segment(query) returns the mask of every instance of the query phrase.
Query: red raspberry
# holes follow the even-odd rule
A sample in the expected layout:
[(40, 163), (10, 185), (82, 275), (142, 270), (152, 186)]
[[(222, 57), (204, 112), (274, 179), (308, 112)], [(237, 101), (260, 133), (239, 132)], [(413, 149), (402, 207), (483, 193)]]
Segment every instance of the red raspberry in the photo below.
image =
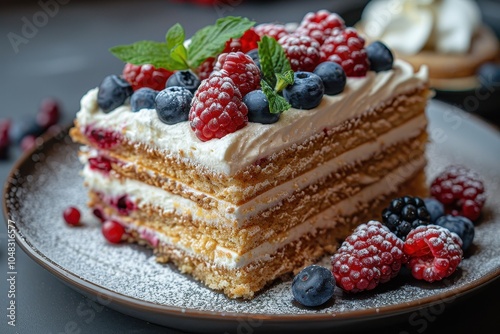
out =
[(238, 88), (225, 70), (213, 72), (210, 77), (202, 82), (193, 99), (189, 115), (190, 126), (200, 140), (207, 141), (216, 138), (221, 138), (230, 133), (244, 127), (248, 122), (248, 111), (246, 106), (242, 101), (242, 96)]
[(326, 38), (332, 35), (333, 31), (337, 29), (341, 30), (345, 29), (345, 24), (343, 20), (339, 15), (335, 13), (331, 13), (326, 10), (321, 10), (315, 13), (311, 12), (305, 15), (300, 25), (296, 31), (297, 34), (303, 35), (311, 37), (315, 39), (321, 44), (325, 41)]
[(229, 53), (224, 53), (219, 56), (214, 69), (217, 71), (224, 70), (229, 74), (229, 76), (238, 87), (242, 96), (244, 96), (251, 91), (259, 88), (260, 80), (260, 70), (250, 56), (249, 56), (242, 52), (233, 52)]
[(410, 232), (407, 237), (403, 248), (404, 252), (409, 258), (408, 265), (412, 271), (412, 275), (417, 279), (430, 282), (437, 281), (449, 276), (454, 272), (461, 261), (463, 253), (462, 248), (462, 241), (456, 234), (451, 232), (447, 229), (436, 225), (424, 225), (418, 227)]
[(61, 115), (59, 103), (55, 99), (49, 98), (45, 98), (40, 105), (40, 108), (37, 114), (36, 119), (37, 124), (43, 129), (47, 129), (53, 125), (57, 124), (60, 118), (60, 113)]
[(319, 63), (320, 61), (320, 44), (314, 39), (308, 36), (290, 35), (286, 35), (277, 42), (284, 48), (286, 54), (290, 61), (292, 69), (295, 71), (307, 71), (312, 72)]
[(445, 212), (449, 214), (464, 216), (472, 221), (476, 221), (479, 217), (483, 206), (486, 200), (484, 192), (484, 184), (478, 173), (462, 166), (449, 166), (431, 183), (431, 195), (440, 201), (445, 207)]
[(332, 258), (332, 270), (338, 286), (348, 292), (358, 292), (375, 288), (380, 283), (385, 283), (398, 274), (402, 264), (406, 262), (406, 257), (403, 252), (403, 241), (401, 240), (386, 227), (379, 222), (375, 221), (371, 221), (357, 227), (351, 236), (347, 237), (337, 252)]
[(266, 36), (264, 35), (274, 38), (275, 40), (279, 40), (282, 37), (289, 34), (285, 26), (280, 24), (276, 24), (267, 23), (258, 25), (254, 28), (256, 33), (261, 37)]
[(327, 38), (321, 47), (321, 61), (332, 61), (341, 65), (346, 73), (347, 76), (356, 77), (360, 77), (365, 76), (370, 67), (366, 51), (364, 47), (365, 41), (357, 32), (354, 28), (348, 28), (344, 30), (334, 30), (331, 36)]
[(216, 59), (212, 57), (208, 58), (197, 68), (196, 73), (200, 81), (207, 79), (213, 71), (216, 61)]
[(159, 91), (164, 89), (167, 79), (174, 73), (162, 68), (156, 68), (150, 64), (140, 65), (135, 65), (127, 63), (124, 68), (122, 73), (125, 80), (126, 80), (131, 84), (134, 91), (144, 87), (150, 88)]
[(5, 160), (8, 158), (9, 154), (9, 150), (11, 143), (9, 135), (11, 126), (11, 121), (8, 119), (1, 119), (0, 122), (0, 160)]
[(224, 48), (223, 53), (235, 52), (240, 51), (246, 53), (254, 49), (258, 49), (258, 43), (260, 40), (260, 36), (256, 33), (254, 28), (251, 28), (245, 32), (240, 38), (236, 39), (231, 39), (226, 42), (225, 50)]

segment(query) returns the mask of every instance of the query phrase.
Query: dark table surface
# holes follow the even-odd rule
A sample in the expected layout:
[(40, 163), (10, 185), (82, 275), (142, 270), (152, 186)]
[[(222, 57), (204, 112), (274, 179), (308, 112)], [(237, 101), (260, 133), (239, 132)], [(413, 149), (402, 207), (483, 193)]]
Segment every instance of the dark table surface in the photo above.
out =
[[(34, 115), (42, 99), (49, 96), (57, 98), (63, 107), (65, 124), (70, 122), (78, 109), (80, 97), (90, 88), (97, 85), (104, 76), (111, 73), (120, 73), (123, 65), (107, 51), (110, 46), (134, 42), (141, 39), (162, 40), (167, 28), (177, 22), (183, 23), (187, 35), (225, 15), (240, 15), (252, 18), (259, 22), (282, 21), (299, 21), (307, 11), (325, 8), (345, 14), (348, 20), (355, 20), (356, 12), (351, 9), (362, 5), (367, 1), (334, 1), (330, 0), (304, 1), (229, 1), (232, 5), (198, 7), (177, 2), (159, 1), (82, 1), (43, 0), (39, 2), (3, 2), (0, 6), (0, 100), (2, 104), (0, 118), (11, 118), (14, 122), (25, 116)], [(15, 257), (18, 274), (16, 284), (17, 319), (15, 328), (7, 324), (7, 237), (5, 224), (0, 224), (0, 267), (3, 272), (0, 286), (0, 333), (176, 333), (176, 331), (127, 316), (93, 302), (59, 281), (32, 260), (18, 248)], [(390, 319), (365, 332), (398, 333), (497, 333), (500, 326), (500, 280), (496, 280), (483, 288), (455, 302), (404, 316), (395, 321)], [(13, 162), (20, 152), (16, 149), (8, 162), (0, 161), (0, 182), (4, 183)], [(491, 110), (490, 104), (475, 110), (493, 123), (498, 119)], [(446, 96), (454, 105), (464, 97), (454, 95)], [(22, 36), (22, 43), (15, 45), (8, 36)], [(93, 316), (82, 318), (78, 313), (83, 308)], [(38, 23), (31, 31), (24, 27), (27, 22)], [(50, 3), (52, 7), (42, 6)]]

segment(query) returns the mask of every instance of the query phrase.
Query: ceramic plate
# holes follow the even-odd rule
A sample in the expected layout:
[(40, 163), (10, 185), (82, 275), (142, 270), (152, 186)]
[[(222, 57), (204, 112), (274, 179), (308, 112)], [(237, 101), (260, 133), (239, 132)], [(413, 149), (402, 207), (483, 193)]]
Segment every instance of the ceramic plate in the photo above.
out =
[[(441, 302), (449, 302), (486, 284), (500, 274), (500, 177), (498, 170), (500, 163), (500, 134), (481, 121), (446, 104), (431, 100), (428, 111), (430, 121), (429, 132), (432, 139), (429, 145), (427, 174), (429, 181), (448, 164), (460, 163), (476, 170), (484, 177), (488, 198), (481, 221), (477, 226), (474, 244), (463, 260), (458, 271), (444, 281), (431, 284), (414, 280), (407, 272), (403, 272), (396, 278), (371, 292), (348, 296), (337, 289), (332, 301), (320, 308), (310, 309), (302, 307), (292, 300), (290, 279), (277, 282), (250, 301), (232, 300), (201, 285), (189, 277), (181, 274), (173, 266), (157, 264), (151, 251), (134, 245), (111, 245), (101, 236), (100, 225), (85, 208), (86, 194), (79, 173), (81, 166), (77, 158), (77, 145), (73, 144), (65, 132), (45, 140), (44, 144), (21, 158), (12, 171), (5, 188), (4, 209), (7, 218), (14, 221), (19, 245), (38, 263), (64, 282), (84, 294), (96, 298), (103, 304), (129, 315), (166, 326), (188, 331), (208, 330), (221, 332), (238, 329), (245, 333), (251, 330), (315, 330), (325, 328), (356, 327), (377, 320), (390, 318)], [(83, 226), (68, 227), (62, 220), (62, 211), (69, 205), (78, 206), (83, 213)], [(328, 257), (320, 263), (329, 267)]]

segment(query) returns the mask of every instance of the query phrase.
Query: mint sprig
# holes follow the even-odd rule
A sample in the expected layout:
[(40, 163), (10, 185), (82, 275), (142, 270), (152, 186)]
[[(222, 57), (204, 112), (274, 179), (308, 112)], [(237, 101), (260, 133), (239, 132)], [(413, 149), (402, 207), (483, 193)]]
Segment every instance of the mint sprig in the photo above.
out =
[(232, 38), (238, 38), (242, 36), (244, 32), (252, 27), (256, 23), (245, 18), (229, 16), (218, 20), (214, 25), (208, 26), (200, 30), (192, 37), (191, 42), (187, 48), (184, 46), (185, 38), (185, 32), (180, 24), (176, 24), (169, 29), (166, 35), (166, 42), (141, 41), (128, 45), (115, 46), (110, 49), (111, 53), (126, 63), (131, 63), (136, 65), (151, 64), (155, 67), (160, 68), (164, 68), (171, 71), (178, 70), (195, 69), (204, 61), (209, 58), (217, 56), (224, 49), (226, 41)]
[(262, 71), (261, 86), (263, 92), (266, 96), (268, 100), (271, 113), (280, 113), (290, 108), (290, 105), (279, 93), (288, 86), (294, 84), (294, 74), (289, 61), (281, 45), (273, 38), (264, 35), (258, 43), (258, 52)]

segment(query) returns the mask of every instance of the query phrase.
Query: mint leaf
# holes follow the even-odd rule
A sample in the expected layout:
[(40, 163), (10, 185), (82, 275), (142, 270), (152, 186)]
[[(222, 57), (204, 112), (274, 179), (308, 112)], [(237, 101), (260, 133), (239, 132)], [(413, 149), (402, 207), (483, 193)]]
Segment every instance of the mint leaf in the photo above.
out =
[[(289, 61), (283, 49), (279, 43), (273, 38), (268, 36), (263, 36), (261, 40), (258, 44), (258, 51), (263, 75), (265, 80), (273, 87), (275, 87), (277, 83), (277, 79), (275, 73), (284, 74), (291, 70), (291, 66)], [(292, 76), (293, 78), (293, 71)]]
[(168, 30), (166, 36), (166, 41), (168, 49), (171, 50), (180, 44), (183, 44), (185, 40), (185, 33), (183, 27), (178, 23), (177, 23)]
[(151, 64), (155, 67), (171, 69), (169, 67), (175, 63), (169, 56), (169, 50), (166, 42), (164, 43), (152, 41), (140, 41), (129, 45), (123, 45), (112, 47), (110, 50), (111, 53), (126, 63), (131, 63), (136, 65)]
[(242, 36), (244, 32), (252, 27), (256, 23), (245, 18), (229, 16), (224, 18), (218, 19), (214, 25), (208, 26), (198, 31), (192, 38), (187, 51), (187, 60), (188, 58), (190, 68), (196, 68), (204, 61), (208, 58), (217, 56), (224, 49), (226, 41), (232, 38), (238, 38)]
[(275, 73), (275, 74), (277, 81), (275, 88), (275, 91), (280, 92), (289, 85), (292, 85), (294, 82), (294, 72), (291, 70), (289, 70), (283, 73)]
[(289, 109), (291, 106), (284, 98), (275, 91), (272, 88), (265, 80), (261, 80), (261, 88), (263, 92), (266, 96), (268, 100), (269, 104), (269, 108), (271, 113), (280, 113)]

